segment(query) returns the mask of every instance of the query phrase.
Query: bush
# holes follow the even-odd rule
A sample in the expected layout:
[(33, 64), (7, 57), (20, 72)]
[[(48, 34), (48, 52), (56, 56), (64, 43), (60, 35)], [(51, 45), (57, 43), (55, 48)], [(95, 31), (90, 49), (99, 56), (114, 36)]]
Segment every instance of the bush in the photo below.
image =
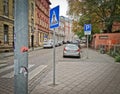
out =
[(120, 62), (120, 55), (119, 55), (115, 57), (115, 61), (118, 62)]
[(118, 54), (113, 51), (109, 51), (108, 53), (107, 51), (107, 54), (113, 57), (116, 57), (117, 55)]

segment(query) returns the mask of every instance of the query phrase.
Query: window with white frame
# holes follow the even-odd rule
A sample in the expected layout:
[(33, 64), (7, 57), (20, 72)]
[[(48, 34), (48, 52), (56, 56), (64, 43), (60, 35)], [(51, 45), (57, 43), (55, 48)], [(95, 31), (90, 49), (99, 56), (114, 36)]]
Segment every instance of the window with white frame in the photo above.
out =
[(31, 3), (31, 16), (34, 16), (34, 5), (35, 4)]
[(8, 33), (9, 28), (8, 25), (4, 25), (4, 43), (8, 43), (9, 42)]
[(8, 16), (9, 12), (9, 0), (3, 0), (3, 14), (6, 16)]

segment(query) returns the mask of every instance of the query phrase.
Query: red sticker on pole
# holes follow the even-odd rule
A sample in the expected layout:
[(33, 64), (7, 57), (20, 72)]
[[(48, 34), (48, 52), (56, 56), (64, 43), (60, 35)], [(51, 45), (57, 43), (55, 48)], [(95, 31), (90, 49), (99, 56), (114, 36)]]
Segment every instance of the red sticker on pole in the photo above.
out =
[(28, 47), (23, 46), (21, 49), (21, 52), (27, 52), (28, 51)]

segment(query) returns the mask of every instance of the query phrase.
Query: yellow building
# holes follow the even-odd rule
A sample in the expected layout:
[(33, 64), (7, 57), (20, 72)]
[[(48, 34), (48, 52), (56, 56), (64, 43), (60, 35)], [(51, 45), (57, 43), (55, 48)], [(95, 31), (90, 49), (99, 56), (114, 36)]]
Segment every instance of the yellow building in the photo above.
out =
[(13, 48), (13, 38), (14, 24), (13, 26), (14, 22), (14, 11), (13, 13), (14, 9), (13, 1), (15, 0), (1, 0), (0, 3), (0, 52), (4, 50), (5, 51), (6, 50), (7, 51), (11, 49), (9, 48)]
[[(14, 44), (14, 0), (1, 0), (0, 3), (0, 52), (13, 50)], [(31, 45), (31, 36), (34, 32), (34, 22), (35, 24), (34, 19), (35, 15), (34, 17), (35, 3), (35, 1), (33, 0), (29, 0), (29, 35), (28, 42), (30, 47)]]
[(35, 28), (35, 0), (29, 0), (29, 19), (28, 17), (29, 21), (29, 32), (28, 30), (29, 33), (28, 38), (29, 36), (28, 40), (28, 44), (30, 48), (32, 45), (32, 41), (34, 45), (35, 44), (35, 40), (31, 38), (33, 37), (31, 36), (34, 36)]
[[(51, 4), (49, 0), (28, 0), (29, 2), (29, 14), (28, 21), (29, 24), (28, 28), (29, 26), (28, 37), (28, 46), (30, 47), (35, 46), (33, 47), (38, 46), (43, 46), (41, 45), (44, 40), (45, 37), (48, 36), (49, 36), (49, 9), (50, 9), (49, 5)], [(13, 50), (14, 44), (14, 0), (1, 0), (0, 3), (0, 52), (3, 51), (8, 51)]]

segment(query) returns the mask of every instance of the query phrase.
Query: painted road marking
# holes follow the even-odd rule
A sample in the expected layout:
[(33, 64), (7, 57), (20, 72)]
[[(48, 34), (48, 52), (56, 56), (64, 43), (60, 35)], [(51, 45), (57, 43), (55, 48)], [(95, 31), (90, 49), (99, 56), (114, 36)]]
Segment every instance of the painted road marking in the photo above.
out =
[(8, 66), (4, 68), (0, 69), (0, 73), (1, 73), (10, 69), (14, 67), (14, 65), (10, 65), (12, 66)]
[(8, 64), (0, 64), (0, 67), (3, 67), (7, 65)]
[[(10, 78), (14, 77), (14, 71), (11, 72), (2, 76), (2, 78)], [(28, 69), (34, 66), (34, 64), (30, 64), (29, 66), (28, 64)], [(7, 70), (8, 68), (7, 69), (5, 68), (4, 70)], [(10, 66), (13, 67), (15, 65)]]
[[(30, 80), (36, 76), (38, 74), (44, 69), (48, 66), (46, 65), (40, 65), (40, 66), (31, 71), (28, 75), (29, 75), (28, 78), (28, 80)], [(2, 76), (2, 78), (10, 78), (14, 77), (14, 71), (11, 72)], [(28, 69), (29, 69), (35, 65), (28, 65)], [(14, 66), (8, 66), (10, 67), (6, 69), (7, 68), (3, 69), (6, 70), (12, 68)]]
[(38, 74), (44, 69), (48, 66), (46, 65), (40, 65), (40, 66), (36, 68), (32, 71), (29, 73), (28, 79), (30, 80)]

